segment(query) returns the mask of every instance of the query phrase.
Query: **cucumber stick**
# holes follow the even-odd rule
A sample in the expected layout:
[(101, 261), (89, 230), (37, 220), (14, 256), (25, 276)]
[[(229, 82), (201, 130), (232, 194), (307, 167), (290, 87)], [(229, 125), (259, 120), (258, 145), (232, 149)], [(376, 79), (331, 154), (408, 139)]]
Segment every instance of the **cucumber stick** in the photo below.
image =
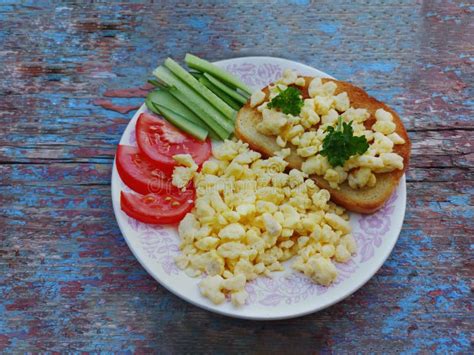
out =
[(208, 132), (206, 129), (199, 126), (187, 120), (182, 116), (175, 112), (161, 106), (159, 109), (164, 118), (178, 128), (203, 141), (207, 138)]
[(205, 123), (193, 112), (185, 106), (165, 89), (158, 90), (154, 90), (147, 95), (147, 99), (149, 98), (153, 103), (155, 105), (161, 106), (175, 112), (184, 117), (188, 120), (204, 128), (207, 128)]
[[(212, 127), (208, 125), (205, 121), (201, 120), (193, 111), (193, 115), (199, 119), (204, 125), (204, 126), (209, 132), (209, 134), (212, 138), (217, 139), (224, 139), (222, 138), (215, 138), (217, 137), (221, 137), (219, 136), (221, 135), (217, 134), (216, 127), (220, 127), (220, 126), (214, 123)], [(186, 101), (186, 95), (184, 95), (179, 91), (173, 88), (169, 90), (169, 94), (173, 96), (175, 99), (179, 101), (179, 103)], [(223, 131), (223, 134), (227, 137), (229, 137), (230, 133), (227, 133), (227, 131)], [(155, 108), (156, 106), (159, 111), (160, 107), (160, 104), (155, 104)], [(182, 115), (186, 118), (187, 116)], [(185, 105), (186, 109), (188, 108)], [(222, 128), (219, 129), (223, 130)], [(170, 110), (173, 111), (173, 109)]]
[(206, 87), (203, 85), (194, 77), (171, 58), (167, 58), (164, 63), (165, 67), (166, 67), (176, 76), (193, 89), (217, 109), (225, 115), (228, 119), (232, 120), (237, 112)]
[(220, 137), (215, 133), (211, 127), (210, 127), (172, 95), (165, 89), (151, 91), (147, 96), (145, 102), (149, 110), (159, 115), (163, 115), (162, 111), (163, 108), (176, 113), (181, 116), (185, 119), (205, 129), (209, 132), (210, 137), (216, 140), (220, 140)]
[(235, 110), (239, 110), (240, 109), (242, 105), (238, 103), (224, 92), (211, 83), (206, 77), (203, 76), (199, 78), (199, 81), (204, 85), (210, 90), (212, 91), (230, 106)]
[(156, 108), (153, 101), (151, 100), (150, 95), (147, 95), (146, 99), (145, 97), (145, 102), (147, 109), (156, 114), (161, 114), (158, 109), (159, 108)]
[[(173, 96), (163, 89), (159, 91), (164, 91), (172, 99), (168, 101), (157, 101), (157, 96), (151, 97), (150, 98), (151, 94), (155, 94), (158, 90), (150, 92), (145, 100), (145, 104), (150, 111), (159, 115), (163, 116), (162, 109), (174, 112), (182, 117), (187, 120), (202, 128), (206, 129), (209, 133), (209, 135), (212, 139), (219, 140), (221, 139), (212, 129), (190, 110), (179, 101)], [(169, 101), (174, 100), (181, 106), (175, 106), (169, 105)]]
[(229, 73), (213, 64), (209, 62), (198, 57), (188, 53), (185, 57), (185, 61), (187, 65), (191, 68), (204, 72), (208, 73), (212, 75), (218, 79), (229, 84), (230, 85), (240, 89), (248, 94), (252, 94), (253, 90), (244, 83)]
[(198, 80), (203, 76), (203, 73), (195, 71), (191, 71), (190, 74)]
[[(220, 112), (211, 105), (191, 88), (170, 72), (167, 68), (160, 66), (153, 71), (153, 73), (156, 77), (170, 86), (174, 87), (170, 93), (174, 96), (204, 121), (208, 125), (213, 128), (218, 135), (223, 139), (227, 138), (234, 129), (233, 124)], [(179, 97), (175, 93), (179, 93)]]
[(247, 102), (247, 98), (242, 95), (236, 91), (224, 84), (217, 79), (211, 75), (205, 72), (204, 77), (207, 79), (214, 85), (221, 90), (231, 97), (235, 100), (243, 105)]
[(208, 126), (203, 122), (202, 121), (196, 122), (190, 121), (187, 117), (183, 116), (177, 112), (175, 112), (172, 110), (168, 108), (155, 103), (153, 103), (153, 104), (155, 108), (160, 114), (164, 116), (164, 111), (169, 111), (172, 115), (173, 113), (180, 116), (194, 124), (208, 131), (209, 136), (214, 139), (217, 140), (221, 140), (221, 138)]
[(201, 140), (205, 140), (208, 134), (209, 133), (207, 129), (188, 120), (184, 117), (175, 112), (172, 111), (165, 107), (156, 105), (153, 101), (147, 97), (145, 101), (147, 108), (154, 113), (162, 116), (169, 122), (178, 128)]
[[(212, 124), (212, 125), (207, 124), (207, 122), (203, 121), (205, 122), (208, 130), (213, 132), (218, 136), (219, 136), (221, 140), (228, 138), (231, 134), (233, 132), (229, 132), (211, 120)], [(181, 102), (185, 102), (187, 100), (187, 96), (185, 95), (181, 92), (174, 88), (169, 90), (170, 94), (172, 94), (175, 98)]]
[(147, 81), (150, 85), (151, 84), (156, 87), (160, 87), (164, 86), (158, 81), (153, 79), (151, 79)]

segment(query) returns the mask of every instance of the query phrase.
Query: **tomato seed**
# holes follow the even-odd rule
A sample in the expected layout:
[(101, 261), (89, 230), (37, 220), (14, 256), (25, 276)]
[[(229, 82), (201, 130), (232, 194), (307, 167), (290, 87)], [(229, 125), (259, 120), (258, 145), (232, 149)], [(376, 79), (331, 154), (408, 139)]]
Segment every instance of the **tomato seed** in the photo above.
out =
[(153, 203), (155, 200), (156, 199), (152, 196), (147, 196), (144, 198), (144, 202), (147, 203)]

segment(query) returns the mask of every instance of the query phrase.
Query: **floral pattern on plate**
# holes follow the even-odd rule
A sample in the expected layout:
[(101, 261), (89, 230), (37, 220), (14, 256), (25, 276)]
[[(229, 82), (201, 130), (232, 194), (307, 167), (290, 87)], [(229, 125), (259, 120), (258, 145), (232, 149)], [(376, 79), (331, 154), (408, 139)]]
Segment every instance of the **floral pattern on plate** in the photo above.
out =
[(263, 87), (276, 80), (281, 76), (282, 72), (281, 66), (277, 64), (267, 63), (260, 64), (258, 65), (250, 63), (241, 63), (239, 64), (230, 64), (225, 67), (227, 71), (238, 77), (246, 84), (253, 87)]

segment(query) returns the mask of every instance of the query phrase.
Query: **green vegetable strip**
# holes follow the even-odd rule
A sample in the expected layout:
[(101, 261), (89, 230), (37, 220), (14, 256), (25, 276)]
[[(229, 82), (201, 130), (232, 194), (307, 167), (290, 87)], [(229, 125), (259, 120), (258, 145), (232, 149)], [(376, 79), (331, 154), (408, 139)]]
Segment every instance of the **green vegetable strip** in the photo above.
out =
[(216, 132), (215, 134), (215, 130), (214, 132), (210, 127), (206, 125), (206, 128), (205, 128), (208, 132), (208, 136), (213, 140), (222, 140), (217, 134)]
[(207, 79), (214, 85), (223, 91), (228, 95), (230, 96), (238, 102), (244, 105), (247, 101), (247, 99), (236, 91), (224, 84), (214, 77), (207, 73), (205, 73), (204, 76)]
[[(154, 113), (160, 116), (162, 116), (168, 121), (177, 127), (184, 130), (186, 130), (182, 128), (182, 125), (178, 125), (173, 122), (172, 119), (168, 119), (163, 112), (163, 109), (171, 112), (173, 112), (165, 107), (157, 105), (148, 97), (145, 100), (146, 105), (149, 110)], [(204, 125), (204, 126), (199, 125), (195, 123), (188, 120), (190, 124), (194, 124), (207, 131), (208, 132), (210, 137), (214, 139), (220, 139), (215, 133), (208, 129), (208, 127)], [(197, 133), (197, 138), (200, 139), (204, 135), (198, 131)], [(194, 136), (196, 136), (195, 134), (191, 133)], [(187, 119), (184, 116), (183, 119)]]
[(189, 121), (205, 129), (209, 132), (209, 136), (214, 139), (220, 140), (220, 137), (215, 133), (211, 127), (210, 127), (172, 95), (165, 89), (159, 89), (161, 90), (156, 90), (149, 93), (146, 98), (145, 101), (147, 108), (152, 112), (159, 115), (163, 115), (161, 108), (173, 111)]
[(172, 109), (166, 106), (161, 105), (154, 102), (153, 101), (153, 105), (161, 114), (163, 110), (171, 111), (174, 112), (184, 118), (188, 121), (204, 129), (209, 130), (207, 125), (199, 119), (197, 121), (187, 116), (183, 116), (182, 113), (175, 111)]
[[(188, 119), (188, 117), (182, 116), (180, 113), (176, 112), (174, 113), (181, 116), (185, 119), (204, 129), (208, 131), (210, 137), (214, 139), (220, 140), (220, 137), (206, 124), (200, 120), (198, 121), (200, 122), (195, 122)], [(163, 114), (163, 110), (164, 110), (175, 112), (174, 111), (170, 109), (164, 106), (154, 103), (153, 102), (154, 107), (161, 113), (159, 114)]]
[(212, 91), (224, 101), (235, 110), (239, 110), (242, 106), (241, 104), (234, 101), (231, 97), (211, 83), (206, 77), (202, 76), (199, 80), (205, 86)]
[[(207, 127), (209, 131), (211, 131), (215, 133), (215, 135), (219, 136), (221, 140), (224, 139), (228, 138), (231, 134), (232, 132), (226, 130), (217, 124), (212, 121), (213, 125), (212, 126), (208, 124), (205, 122)], [(175, 89), (171, 89), (169, 92), (178, 100), (181, 102), (185, 102), (187, 99), (186, 95)]]
[(202, 84), (188, 72), (184, 69), (176, 62), (172, 58), (167, 58), (164, 63), (165, 67), (167, 67), (171, 72), (188, 85), (193, 89), (217, 109), (223, 113), (227, 118), (232, 120), (237, 112), (233, 109), (206, 87)]
[(251, 94), (253, 90), (241, 81), (229, 73), (222, 69), (209, 62), (198, 57), (188, 53), (185, 57), (185, 61), (187, 65), (191, 68), (204, 72), (211, 74), (220, 80), (225, 82), (232, 86), (236, 87), (249, 94)]
[[(222, 139), (227, 138), (234, 128), (232, 123), (227, 120), (220, 112), (211, 105), (192, 89), (171, 73), (167, 68), (160, 66), (153, 71), (153, 74), (159, 79), (165, 82), (167, 85), (176, 87), (170, 93), (174, 96), (197, 115), (217, 132)], [(176, 92), (182, 93), (181, 98), (176, 96)]]
[(248, 100), (249, 99), (251, 95), (247, 93), (242, 91), (243, 90), (237, 89), (236, 90), (237, 94), (238, 93), (244, 97)]
[(168, 91), (167, 89), (158, 89), (160, 90), (155, 90), (149, 93), (147, 96), (154, 104), (156, 106), (162, 106), (165, 108), (175, 112), (184, 117), (188, 120), (202, 127), (207, 129), (207, 126), (195, 113), (190, 110), (172, 95)]
[(220, 139), (216, 132), (203, 121), (193, 112), (185, 106), (165, 89), (156, 90), (148, 94), (147, 99), (149, 95), (153, 105), (153, 109), (149, 110), (157, 109), (157, 114), (161, 114), (160, 107), (173, 111), (182, 116), (189, 121), (209, 131), (209, 135), (211, 138), (219, 140)]
[(152, 79), (151, 79), (147, 81), (150, 85), (151, 84), (156, 87), (162, 87), (162, 85), (159, 81)]
[(208, 132), (206, 129), (199, 126), (187, 120), (182, 116), (177, 113), (167, 109), (168, 108), (160, 107), (158, 108), (165, 119), (178, 128), (203, 141), (207, 138)]
[(149, 96), (147, 96), (145, 100), (146, 107), (151, 111), (156, 114), (161, 114), (158, 109), (158, 108), (155, 107), (152, 100), (151, 100)]
[(203, 77), (203, 73), (194, 71), (191, 71), (190, 74), (198, 80), (202, 77)]

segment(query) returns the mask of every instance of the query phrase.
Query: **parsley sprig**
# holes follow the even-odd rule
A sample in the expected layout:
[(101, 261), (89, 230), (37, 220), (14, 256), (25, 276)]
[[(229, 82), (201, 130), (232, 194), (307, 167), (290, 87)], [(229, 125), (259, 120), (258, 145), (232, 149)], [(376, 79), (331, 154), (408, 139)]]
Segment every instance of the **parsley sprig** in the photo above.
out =
[(290, 114), (295, 116), (299, 115), (304, 103), (301, 97), (301, 91), (293, 87), (289, 87), (281, 92), (268, 103), (267, 108), (275, 108), (279, 109), (286, 114)]
[(365, 137), (366, 136), (354, 136), (353, 134), (352, 121), (348, 124), (342, 121), (341, 115), (338, 119), (338, 124), (336, 129), (331, 126), (326, 129), (327, 134), (323, 141), (323, 148), (320, 153), (322, 155), (327, 157), (329, 162), (333, 167), (338, 166), (342, 166), (346, 160), (348, 160), (351, 156), (359, 154), (360, 155), (367, 151), (369, 145)]

